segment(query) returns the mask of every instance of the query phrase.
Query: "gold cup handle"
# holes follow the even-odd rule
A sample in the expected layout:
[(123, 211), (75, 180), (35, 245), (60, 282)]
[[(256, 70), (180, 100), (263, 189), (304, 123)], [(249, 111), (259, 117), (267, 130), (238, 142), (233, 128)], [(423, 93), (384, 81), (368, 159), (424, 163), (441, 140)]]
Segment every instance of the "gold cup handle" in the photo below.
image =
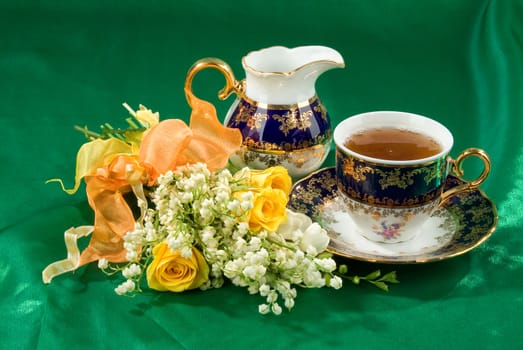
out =
[(236, 80), (232, 71), (232, 70), (228, 64), (219, 58), (210, 57), (201, 59), (195, 62), (187, 72), (184, 89), (188, 103), (192, 108), (190, 95), (194, 96), (192, 89), (192, 82), (196, 74), (202, 70), (208, 68), (212, 68), (218, 70), (224, 75), (226, 83), (223, 89), (220, 90), (218, 94), (219, 99), (224, 100), (233, 92), (240, 96), (243, 92), (243, 83)]
[[(460, 192), (465, 192), (477, 189), (485, 180), (489, 174), (491, 166), (491, 162), (487, 153), (481, 149), (475, 148), (469, 148), (464, 151), (455, 159), (450, 159), (451, 167), (451, 171), (459, 178), (466, 182), (463, 184), (452, 188), (444, 192), (441, 196), (441, 200), (440, 204), (444, 203), (447, 199)], [(472, 156), (480, 158), (484, 162), (484, 167), (482, 172), (475, 180), (469, 181), (463, 179), (462, 177), (464, 173), (462, 168), (462, 164), (465, 159)]]

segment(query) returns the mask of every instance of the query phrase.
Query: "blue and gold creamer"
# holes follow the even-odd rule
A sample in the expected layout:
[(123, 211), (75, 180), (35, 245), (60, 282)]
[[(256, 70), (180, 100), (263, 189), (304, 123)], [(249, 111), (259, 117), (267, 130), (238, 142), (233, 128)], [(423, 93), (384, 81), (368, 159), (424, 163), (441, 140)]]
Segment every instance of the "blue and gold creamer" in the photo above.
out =
[(344, 62), (340, 54), (333, 49), (321, 46), (304, 46), (291, 49), (277, 46), (250, 53), (241, 60), (246, 74), (245, 80), (239, 82), (235, 79), (231, 69), (224, 61), (216, 58), (207, 58), (197, 61), (189, 70), (186, 81), (186, 91), (191, 89), (191, 83), (195, 74), (204, 68), (213, 68), (223, 72), (227, 83), (218, 95), (220, 99), (224, 99), (234, 92), (237, 97), (227, 114), (224, 122), (227, 126), (237, 128), (241, 131), (243, 138), (242, 148), (231, 158), (231, 162), (237, 169), (245, 166), (261, 169), (276, 165), (284, 165), (288, 170), (290, 175), (296, 178), (302, 177), (319, 168), (327, 156), (332, 142), (332, 128), (328, 113), (315, 92), (315, 83), (320, 74), (330, 69), (344, 66)]
[[(490, 159), (482, 149), (469, 148), (464, 151), (454, 160), (449, 156), (453, 143), (453, 137), (448, 129), (436, 121), (423, 116), (403, 112), (379, 111), (360, 114), (346, 119), (337, 126), (334, 132), (334, 138), (336, 146), (336, 174), (337, 186), (350, 217), (359, 233), (369, 240), (384, 243), (397, 243), (409, 240), (419, 233), (423, 224), (440, 204), (448, 198), (461, 192), (475, 190), (488, 176), (490, 169)], [(373, 158), (357, 153), (346, 147), (345, 143), (350, 135), (376, 128), (391, 128), (408, 130), (429, 135), (441, 146), (440, 152), (427, 158), (408, 160), (389, 160)], [(471, 156), (479, 157), (485, 166), (479, 177), (473, 181), (462, 180), (462, 161)], [(465, 183), (443, 192), (444, 185), (451, 172)]]

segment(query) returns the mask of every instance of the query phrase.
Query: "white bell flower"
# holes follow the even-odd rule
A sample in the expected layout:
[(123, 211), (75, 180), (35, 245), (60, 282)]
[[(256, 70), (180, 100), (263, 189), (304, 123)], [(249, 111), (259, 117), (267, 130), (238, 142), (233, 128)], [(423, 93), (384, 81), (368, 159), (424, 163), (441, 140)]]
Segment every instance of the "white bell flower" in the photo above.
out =
[(326, 249), (328, 245), (330, 240), (328, 236), (326, 231), (317, 223), (313, 223), (305, 230), (303, 234), (303, 238), (301, 244), (301, 249), (315, 256)]
[(284, 239), (288, 240), (293, 241), (297, 240), (298, 236), (304, 231), (312, 224), (312, 220), (308, 216), (304, 214), (295, 212), (291, 210), (287, 209), (286, 212), (287, 216), (287, 220), (279, 226), (277, 231)]

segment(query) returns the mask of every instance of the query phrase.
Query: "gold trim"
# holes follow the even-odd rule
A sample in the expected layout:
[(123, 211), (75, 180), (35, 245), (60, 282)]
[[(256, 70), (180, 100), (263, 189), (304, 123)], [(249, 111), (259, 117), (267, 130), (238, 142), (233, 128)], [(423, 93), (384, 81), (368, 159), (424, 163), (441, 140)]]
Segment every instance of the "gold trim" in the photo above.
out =
[[(262, 71), (255, 69), (251, 66), (246, 63), (247, 58), (264, 50), (271, 49), (269, 48), (259, 50), (250, 52), (242, 58), (242, 65), (245, 69), (249, 69), (250, 71), (259, 75), (272, 76), (283, 76), (287, 77), (293, 75), (298, 71), (308, 66), (321, 63), (330, 63), (334, 64), (337, 68), (345, 68), (345, 62), (341, 62), (334, 60), (325, 59), (308, 62), (294, 69), (288, 71), (282, 72), (272, 72)], [(297, 49), (295, 48), (289, 48), (281, 46), (281, 48), (284, 48), (288, 50)]]
[(420, 196), (419, 201), (412, 199), (403, 199), (403, 203), (396, 199), (392, 199), (388, 197), (380, 198), (365, 194), (363, 199), (357, 198), (358, 193), (351, 189), (353, 193), (349, 195), (346, 189), (342, 189), (342, 187), (338, 182), (339, 189), (347, 199), (366, 206), (379, 208), (382, 209), (412, 209), (425, 206), (436, 201), (441, 202), (441, 195), (442, 187), (434, 191), (431, 195), (427, 194)]
[(197, 73), (204, 69), (211, 68), (218, 70), (223, 74), (226, 81), (225, 87), (221, 89), (218, 94), (219, 99), (224, 100), (234, 92), (239, 98), (244, 95), (245, 88), (243, 80), (240, 82), (235, 79), (232, 69), (228, 64), (219, 58), (209, 57), (196, 61), (189, 69), (186, 76), (184, 87), (184, 89), (189, 106), (192, 107), (189, 96), (194, 95), (192, 89), (192, 81)]
[(269, 104), (261, 102), (255, 101), (244, 94), (240, 98), (245, 101), (251, 105), (255, 107), (270, 110), (283, 110), (300, 109), (305, 108), (311, 105), (318, 100), (319, 105), (321, 102), (316, 94), (307, 100), (297, 102), (293, 104)]
[(244, 138), (242, 146), (246, 147), (250, 150), (256, 152), (293, 152), (298, 151), (320, 145), (330, 145), (332, 142), (332, 138), (329, 132), (325, 134), (317, 136), (312, 139), (302, 139), (296, 143), (282, 142), (284, 143), (273, 143), (265, 141), (257, 141), (249, 137)]
[[(464, 191), (472, 191), (476, 189), (485, 181), (488, 176), (490, 172), (491, 167), (491, 163), (490, 159), (488, 155), (484, 150), (477, 148), (468, 148), (461, 152), (455, 160), (450, 159), (451, 166), (452, 166), (451, 170), (460, 180), (464, 181), (464, 184), (454, 187), (442, 193), (442, 203), (452, 196)], [(470, 181), (462, 179), (463, 173), (461, 165), (463, 161), (467, 158), (473, 156), (475, 156), (479, 158), (484, 162), (484, 167), (482, 172), (477, 179)]]
[(341, 63), (337, 61), (333, 60), (316, 60), (312, 62), (307, 63), (292, 70), (285, 72), (270, 72), (260, 71), (253, 68), (245, 63), (245, 58), (251, 54), (250, 52), (248, 55), (242, 58), (242, 65), (247, 69), (259, 75), (279, 76), (283, 76), (287, 77), (293, 75), (298, 71), (306, 67), (314, 64), (325, 63), (330, 63), (334, 64), (338, 68), (344, 68), (346, 63)]
[[(401, 164), (401, 162), (414, 162), (417, 160), (397, 161), (393, 161), (399, 163), (393, 164), (382, 163), (361, 158), (357, 152), (350, 151), (355, 154), (351, 154), (344, 150), (343, 148), (336, 144), (336, 150), (342, 153), (346, 157), (350, 157), (355, 159), (362, 163), (366, 163), (370, 165), (391, 168), (397, 168), (401, 167), (404, 168), (425, 166), (429, 166), (436, 162), (440, 161), (444, 159), (448, 162), (449, 157), (449, 153), (444, 153), (437, 157), (429, 161), (421, 163)], [(383, 162), (391, 161), (383, 159)], [(367, 158), (372, 158), (371, 156)]]
[(296, 155), (313, 151), (317, 151), (317, 149), (323, 149), (326, 145), (328, 142), (324, 144), (317, 144), (313, 146), (305, 148), (301, 148), (293, 150), (288, 151), (282, 150), (274, 150), (260, 149), (254, 148), (244, 145), (243, 144), (240, 148), (242, 151), (253, 152), (260, 154), (277, 155)]

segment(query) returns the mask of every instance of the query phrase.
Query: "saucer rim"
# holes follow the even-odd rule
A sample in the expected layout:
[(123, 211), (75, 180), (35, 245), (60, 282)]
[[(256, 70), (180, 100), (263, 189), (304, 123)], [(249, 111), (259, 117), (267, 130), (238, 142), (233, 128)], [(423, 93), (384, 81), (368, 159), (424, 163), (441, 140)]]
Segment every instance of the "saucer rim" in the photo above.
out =
[[(337, 250), (331, 247), (333, 239), (340, 244), (347, 243), (340, 239), (333, 238), (332, 230), (325, 228), (329, 234), (330, 241), (326, 251), (334, 255), (350, 259), (372, 263), (405, 265), (410, 264), (419, 264), (442, 261), (465, 254), (478, 247), (491, 237), (497, 226), (499, 218), (497, 208), (493, 200), (480, 188), (477, 188), (472, 191), (477, 191), (482, 198), (488, 201), (492, 209), (493, 221), (489, 229), (473, 244), (463, 249), (448, 252), (448, 254), (443, 253), (439, 255), (423, 257), (423, 256), (416, 257), (415, 253), (410, 255), (405, 255), (403, 260), (402, 256), (394, 257), (389, 257), (381, 255), (374, 255), (370, 253), (363, 253), (367, 256), (361, 256), (344, 253)], [(315, 176), (321, 173), (335, 170), (335, 167), (327, 167), (317, 170), (311, 173), (307, 176), (295, 182), (291, 189), (291, 195), (297, 186), (308, 181)], [(459, 231), (457, 229), (448, 243), (442, 247), (436, 249), (441, 249), (454, 240)], [(385, 245), (390, 243), (377, 243)], [(457, 178), (449, 174), (449, 177)], [(450, 199), (455, 196), (451, 196)], [(425, 253), (431, 253), (431, 251)], [(352, 250), (356, 252), (353, 248)]]

